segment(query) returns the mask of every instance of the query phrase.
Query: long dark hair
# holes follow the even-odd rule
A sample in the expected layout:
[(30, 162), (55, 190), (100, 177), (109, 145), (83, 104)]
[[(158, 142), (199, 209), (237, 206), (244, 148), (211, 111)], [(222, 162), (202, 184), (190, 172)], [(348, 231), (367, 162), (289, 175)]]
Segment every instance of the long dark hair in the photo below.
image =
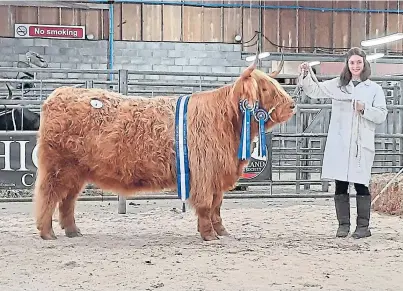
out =
[(351, 81), (352, 75), (349, 69), (348, 63), (351, 56), (356, 55), (357, 55), (363, 58), (364, 63), (364, 67), (360, 75), (361, 81), (364, 81), (368, 79), (371, 74), (371, 68), (369, 63), (366, 58), (366, 54), (362, 49), (357, 47), (353, 47), (348, 51), (346, 56), (345, 65), (340, 75), (340, 84), (339, 82), (340, 87), (344, 87), (345, 88), (347, 84)]

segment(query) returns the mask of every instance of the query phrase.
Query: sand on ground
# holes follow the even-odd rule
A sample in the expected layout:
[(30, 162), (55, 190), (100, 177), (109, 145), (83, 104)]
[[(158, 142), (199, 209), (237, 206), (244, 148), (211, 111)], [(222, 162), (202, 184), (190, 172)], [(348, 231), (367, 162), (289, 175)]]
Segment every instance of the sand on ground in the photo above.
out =
[[(44, 241), (40, 239), (35, 228), (32, 203), (0, 203), (0, 291), (84, 290), (88, 291), (125, 290), (203, 290), (226, 291), (279, 290), (376, 291), (401, 290), (403, 285), (402, 271), (403, 267), (403, 221), (398, 217), (382, 215), (372, 212), (371, 228), (373, 237), (357, 240), (350, 237), (342, 239), (334, 237), (336, 226), (333, 199), (316, 199), (254, 199), (224, 200), (222, 215), (224, 223), (231, 235), (214, 242), (203, 242), (196, 230), (196, 217), (192, 211), (180, 212), (181, 204), (180, 200), (128, 201), (127, 214), (118, 214), (116, 201), (94, 202), (78, 201), (76, 220), (83, 234), (81, 238), (67, 238), (57, 223), (57, 212), (55, 216), (54, 228), (58, 239), (54, 241)], [(352, 228), (355, 226), (355, 199), (352, 198)]]

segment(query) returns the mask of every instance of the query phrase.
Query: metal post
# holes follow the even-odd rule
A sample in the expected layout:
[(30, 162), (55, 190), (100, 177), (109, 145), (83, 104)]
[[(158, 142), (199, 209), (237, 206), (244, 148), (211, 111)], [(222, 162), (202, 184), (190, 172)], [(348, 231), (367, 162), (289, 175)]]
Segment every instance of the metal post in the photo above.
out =
[(86, 81), (85, 85), (87, 89), (94, 88), (94, 81), (92, 80), (86, 80)]
[[(320, 132), (327, 133), (328, 131), (328, 130), (330, 122), (330, 114), (331, 110), (329, 109), (324, 109), (324, 118), (322, 124), (322, 131)], [(329, 190), (329, 181), (323, 181), (322, 184), (322, 192), (328, 192)], [(321, 138), (320, 143), (321, 152), (324, 153), (325, 147), (326, 142), (322, 139)], [(321, 155), (321, 166), (323, 166), (323, 155)]]
[(270, 132), (270, 133), (266, 135), (267, 155), (268, 153), (267, 160), (267, 167), (270, 167), (270, 172), (269, 176), (270, 184), (270, 195), (272, 195), (273, 187), (273, 147), (272, 132)]
[[(392, 166), (397, 166), (398, 161), (399, 157), (397, 155), (397, 140), (396, 138), (392, 138)], [(399, 129), (399, 114), (398, 116), (399, 110), (397, 109), (393, 109), (392, 133), (397, 133)], [(399, 96), (398, 86), (394, 84), (393, 93), (393, 105), (397, 105), (399, 101)], [(396, 168), (392, 168), (392, 172), (396, 172), (399, 170)]]
[[(113, 66), (114, 50), (114, 6), (113, 2), (109, 4), (109, 54), (108, 58), (109, 64), (109, 70), (113, 70)], [(112, 72), (110, 72), (109, 76), (109, 80), (112, 81), (114, 76)]]
[[(126, 95), (128, 94), (128, 71), (123, 69), (120, 69), (118, 79), (119, 77), (119, 93)], [(124, 196), (120, 195), (118, 197), (118, 213), (121, 214), (126, 214), (126, 199)]]
[[(309, 139), (307, 138), (302, 138), (299, 144), (299, 148), (304, 148), (304, 150), (298, 149), (297, 147), (297, 151), (306, 152), (306, 154), (302, 155), (302, 165), (307, 167), (311, 164), (308, 161), (308, 153), (310, 152)], [(305, 131), (308, 127), (309, 116), (312, 114), (309, 112), (304, 112), (300, 110), (301, 112), (301, 121), (300, 128), (300, 132), (305, 132)], [(301, 175), (301, 179), (307, 181), (304, 185), (304, 190), (309, 190), (310, 188), (310, 183), (308, 182), (311, 178), (309, 173), (308, 170), (304, 170), (299, 174)], [(307, 97), (305, 93), (301, 96), (301, 103), (309, 103), (311, 100)]]
[[(403, 138), (400, 138), (399, 141), (399, 151), (400, 167), (403, 167)], [(399, 109), (399, 116), (400, 116), (398, 125), (398, 132), (401, 133), (403, 129), (403, 110)], [(400, 104), (398, 105), (402, 105), (403, 103), (403, 81), (401, 81), (399, 82), (400, 92)]]
[[(301, 179), (301, 170), (299, 166), (301, 165), (301, 159), (300, 155), (297, 155), (296, 158), (296, 177), (295, 177), (297, 181), (296, 184), (296, 194), (300, 194), (300, 182), (299, 182)], [(297, 105), (296, 118), (296, 126), (295, 124), (296, 133), (301, 132), (302, 132), (301, 119), (301, 111), (300, 111), (298, 106)], [(301, 140), (303, 140), (303, 139), (296, 137), (296, 142), (295, 140), (296, 146), (296, 152), (300, 152), (301, 148)]]

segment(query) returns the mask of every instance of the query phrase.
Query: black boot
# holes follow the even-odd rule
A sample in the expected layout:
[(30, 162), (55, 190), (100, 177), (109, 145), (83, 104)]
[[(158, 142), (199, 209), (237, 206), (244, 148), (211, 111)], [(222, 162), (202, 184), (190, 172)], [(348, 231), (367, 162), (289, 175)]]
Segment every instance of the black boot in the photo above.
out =
[(369, 225), (370, 216), (371, 200), (371, 196), (369, 195), (358, 195), (356, 196), (357, 208), (357, 224), (355, 232), (352, 235), (352, 237), (357, 239), (371, 236), (371, 233), (368, 227)]
[(334, 197), (336, 213), (339, 224), (339, 225), (338, 229), (336, 233), (336, 237), (346, 237), (348, 234), (350, 230), (350, 198), (348, 194), (336, 194)]

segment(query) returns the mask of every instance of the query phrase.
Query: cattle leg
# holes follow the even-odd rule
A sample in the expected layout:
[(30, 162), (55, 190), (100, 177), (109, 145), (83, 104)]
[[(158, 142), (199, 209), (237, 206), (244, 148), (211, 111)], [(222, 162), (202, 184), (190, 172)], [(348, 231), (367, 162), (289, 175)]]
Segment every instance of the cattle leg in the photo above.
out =
[(198, 217), (198, 231), (199, 231), (202, 238), (206, 241), (217, 240), (218, 238), (217, 234), (213, 227), (211, 220), (211, 215), (212, 211), (211, 207), (198, 207), (196, 210)]
[(223, 193), (219, 193), (215, 195), (214, 196), (214, 197), (212, 205), (212, 214), (211, 218), (213, 227), (216, 232), (219, 236), (228, 236), (229, 234), (226, 230), (222, 223), (222, 219), (220, 213), (223, 197)]
[(82, 236), (80, 229), (76, 226), (74, 214), (76, 201), (81, 190), (81, 188), (76, 187), (75, 189), (71, 189), (71, 191), (59, 204), (59, 223), (61, 228), (65, 230), (65, 235), (70, 238)]
[(45, 240), (53, 240), (57, 238), (53, 231), (52, 222), (52, 218), (57, 202), (51, 197), (44, 195), (42, 191), (36, 191), (35, 197), (36, 203), (35, 201), (36, 211), (36, 226), (40, 233), (40, 237)]
[(39, 169), (36, 183), (35, 188), (35, 192), (34, 196), (35, 198), (35, 202), (36, 226), (40, 233), (40, 237), (45, 240), (53, 240), (57, 238), (54, 233), (52, 225), (52, 218), (57, 202), (56, 196), (52, 187), (46, 180), (46, 176)]
[[(52, 225), (52, 217), (57, 204), (61, 202), (59, 207), (61, 218), (61, 223), (64, 228), (65, 226), (65, 231), (74, 235), (77, 231), (74, 220), (74, 203), (81, 187), (83, 184), (81, 175), (75, 171), (73, 167), (69, 167), (68, 161), (64, 161), (65, 167), (59, 165), (55, 165), (52, 167), (48, 167), (44, 164), (40, 164), (38, 168), (38, 173), (35, 188), (36, 225), (40, 233), (40, 237), (45, 240), (56, 239)], [(55, 168), (59, 170), (50, 170)]]

